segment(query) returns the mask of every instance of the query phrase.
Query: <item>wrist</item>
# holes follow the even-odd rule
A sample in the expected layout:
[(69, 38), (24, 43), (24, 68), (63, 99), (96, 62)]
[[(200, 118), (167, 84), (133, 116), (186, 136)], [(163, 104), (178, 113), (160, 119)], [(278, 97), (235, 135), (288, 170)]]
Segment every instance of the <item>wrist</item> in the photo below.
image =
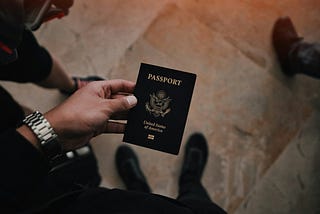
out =
[(65, 122), (62, 121), (61, 123), (60, 118), (64, 118), (64, 116), (60, 115), (57, 118), (57, 115), (55, 113), (55, 109), (53, 109), (43, 115), (50, 124), (54, 131), (60, 139), (63, 137), (63, 132), (64, 128), (63, 127)]
[(39, 144), (40, 143), (39, 140), (32, 130), (26, 125), (23, 125), (16, 129), (16, 131), (21, 135), (30, 143), (38, 150), (41, 152), (42, 152), (40, 147)]
[(57, 135), (51, 126), (49, 122), (40, 112), (36, 111), (26, 117), (23, 121), (24, 125), (16, 130), (20, 133), (33, 145), (50, 159), (54, 158), (62, 153), (62, 147), (60, 143), (57, 138)]

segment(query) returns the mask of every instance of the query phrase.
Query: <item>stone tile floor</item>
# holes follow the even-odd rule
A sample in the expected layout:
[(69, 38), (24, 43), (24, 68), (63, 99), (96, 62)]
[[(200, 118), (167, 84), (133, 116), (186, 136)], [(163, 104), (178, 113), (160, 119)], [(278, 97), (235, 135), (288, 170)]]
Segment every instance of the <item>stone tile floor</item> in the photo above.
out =
[[(319, 193), (316, 189), (319, 176), (316, 170), (318, 133), (320, 100), (319, 96), (320, 82), (311, 78), (300, 76), (289, 79), (282, 75), (276, 62), (270, 39), (271, 31), (274, 21), (282, 15), (289, 15), (293, 20), (300, 34), (311, 42), (320, 40), (320, 0), (304, 0), (263, 1), (245, 0), (238, 1), (198, 0), (166, 0), (158, 1), (136, 0), (127, 1), (123, 0), (77, 0), (68, 17), (46, 24), (36, 33), (41, 43), (60, 59), (68, 71), (74, 75), (97, 74), (109, 79), (122, 78), (135, 81), (141, 61), (196, 73), (198, 77), (184, 136), (184, 142), (192, 132), (199, 131), (204, 133), (210, 145), (210, 155), (203, 182), (214, 201), (231, 213), (303, 213), (317, 213)], [(177, 180), (183, 155), (174, 156), (134, 146), (134, 150), (139, 154), (141, 165), (155, 193), (173, 197), (177, 196)], [(104, 186), (124, 188), (114, 167), (114, 154), (122, 139), (122, 135), (103, 135), (93, 140), (93, 145), (99, 160), (99, 164)], [(27, 84), (1, 83), (22, 103), (45, 112), (64, 99), (57, 91), (49, 91)]]

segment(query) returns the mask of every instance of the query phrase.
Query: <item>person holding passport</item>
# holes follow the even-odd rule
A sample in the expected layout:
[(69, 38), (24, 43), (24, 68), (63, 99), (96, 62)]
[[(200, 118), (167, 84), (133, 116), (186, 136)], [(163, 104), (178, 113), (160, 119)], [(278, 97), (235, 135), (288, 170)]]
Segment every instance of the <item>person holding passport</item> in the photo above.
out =
[(72, 95), (66, 101), (44, 114), (35, 112), (25, 118), (21, 126), (16, 129), (10, 129), (0, 134), (1, 151), (0, 160), (1, 168), (4, 173), (0, 176), (0, 192), (1, 198), (0, 209), (9, 213), (142, 213), (181, 213), (185, 214), (200, 213), (225, 213), (222, 209), (212, 202), (200, 182), (201, 177), (207, 157), (206, 142), (202, 135), (196, 134), (192, 136), (187, 144), (186, 154), (180, 178), (180, 195), (177, 200), (172, 199), (151, 193), (137, 162), (137, 158), (131, 150), (122, 146), (117, 152), (117, 164), (119, 172), (129, 190), (110, 189), (98, 187), (71, 187), (76, 184), (70, 184), (70, 189), (59, 194), (55, 190), (60, 188), (50, 179), (48, 161), (64, 151), (75, 149), (83, 145), (93, 137), (103, 133), (123, 133), (125, 125), (108, 121), (111, 118), (116, 117), (118, 113), (126, 112), (137, 104), (136, 96), (131, 95), (136, 84), (132, 82), (123, 80), (94, 81)]
[[(14, 121), (10, 126), (0, 130), (0, 167), (2, 171), (0, 178), (0, 207), (1, 213), (121, 213), (161, 213), (192, 214), (205, 213), (216, 214), (225, 213), (222, 209), (212, 202), (200, 181), (207, 160), (208, 152), (206, 141), (201, 134), (196, 134), (191, 137), (187, 144), (184, 163), (179, 181), (179, 196), (177, 200), (158, 195), (152, 193), (139, 166), (137, 157), (129, 147), (120, 146), (116, 155), (117, 168), (128, 190), (110, 189), (89, 185), (80, 185), (75, 182), (65, 183), (62, 187), (53, 175), (54, 170), (51, 166), (51, 162), (67, 152), (84, 146), (94, 137), (103, 133), (123, 133), (125, 128), (124, 124), (114, 122), (114, 118), (124, 119), (122, 114), (137, 105), (137, 98), (132, 95), (136, 83), (124, 80), (102, 80), (89, 83), (75, 91), (67, 100), (44, 114), (37, 111), (25, 116), (16, 111), (19, 107), (9, 94), (0, 92), (5, 99), (1, 104), (1, 108), (8, 106), (12, 112), (5, 115), (9, 122)], [(24, 27), (18, 11), (22, 8), (21, 1), (15, 0), (6, 1), (0, 0), (0, 25), (1, 29), (0, 36), (0, 74), (7, 75), (5, 71), (18, 71), (4, 66), (18, 58), (17, 46), (21, 44), (21, 33)], [(16, 120), (22, 120), (16, 128)], [(65, 176), (72, 172), (65, 171)]]

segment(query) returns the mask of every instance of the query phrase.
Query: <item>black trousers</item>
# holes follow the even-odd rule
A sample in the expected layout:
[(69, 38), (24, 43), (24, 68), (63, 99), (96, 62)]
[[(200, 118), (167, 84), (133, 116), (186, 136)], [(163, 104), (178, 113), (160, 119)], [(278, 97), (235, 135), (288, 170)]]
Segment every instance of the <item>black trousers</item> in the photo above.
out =
[(177, 200), (183, 202), (183, 201), (194, 200), (200, 200), (208, 202), (212, 202), (212, 201), (209, 195), (206, 190), (200, 182), (190, 182), (188, 183), (184, 183), (180, 185), (179, 190), (179, 196), (178, 194)]
[[(185, 179), (185, 180), (179, 183), (179, 193), (177, 199), (177, 200), (181, 202), (196, 201), (201, 201), (207, 203), (213, 203), (213, 202), (210, 197), (203, 185), (202, 185), (200, 181), (196, 181), (192, 179)], [(139, 192), (150, 193), (150, 189), (146, 187), (144, 182), (137, 181), (137, 182), (133, 184), (132, 189)]]

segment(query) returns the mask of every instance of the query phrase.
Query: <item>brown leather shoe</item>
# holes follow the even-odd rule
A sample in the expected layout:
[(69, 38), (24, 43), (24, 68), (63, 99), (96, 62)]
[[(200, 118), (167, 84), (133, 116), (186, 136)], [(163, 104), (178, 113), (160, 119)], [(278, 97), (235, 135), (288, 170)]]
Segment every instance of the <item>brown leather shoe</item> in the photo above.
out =
[(283, 73), (289, 76), (292, 76), (296, 73), (291, 68), (289, 59), (289, 55), (290, 51), (292, 51), (295, 44), (299, 43), (304, 38), (299, 37), (290, 18), (288, 17), (281, 17), (275, 22), (272, 35), (272, 39), (273, 45), (279, 61)]

